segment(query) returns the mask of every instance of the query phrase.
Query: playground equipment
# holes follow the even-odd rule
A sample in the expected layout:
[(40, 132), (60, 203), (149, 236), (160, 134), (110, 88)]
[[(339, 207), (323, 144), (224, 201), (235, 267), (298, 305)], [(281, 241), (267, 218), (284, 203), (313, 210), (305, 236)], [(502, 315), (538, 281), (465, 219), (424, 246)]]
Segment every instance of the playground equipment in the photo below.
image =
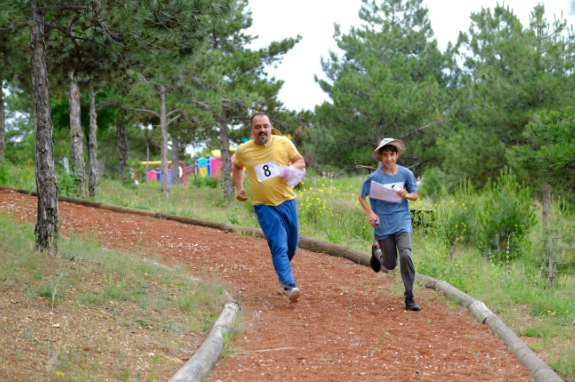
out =
[[(195, 171), (198, 176), (205, 177), (209, 177), (216, 178), (221, 176), (221, 153), (219, 149), (212, 151), (213, 156), (208, 155), (204, 158), (195, 157)], [(188, 166), (185, 171), (189, 174), (193, 174), (194, 169), (187, 170), (192, 166)], [(231, 156), (232, 165), (235, 161), (235, 154)]]
[[(146, 177), (146, 180), (148, 184), (154, 181), (162, 182), (161, 181), (162, 176), (161, 171), (149, 170)], [(187, 176), (186, 167), (182, 161), (179, 161), (179, 165), (178, 168), (183, 184), (187, 184)], [(147, 162), (140, 162), (141, 165), (158, 165), (162, 163), (159, 161), (151, 161)], [(169, 179), (169, 183), (172, 184), (172, 167), (171, 165), (168, 173)], [(168, 164), (172, 165), (172, 161), (168, 161)]]

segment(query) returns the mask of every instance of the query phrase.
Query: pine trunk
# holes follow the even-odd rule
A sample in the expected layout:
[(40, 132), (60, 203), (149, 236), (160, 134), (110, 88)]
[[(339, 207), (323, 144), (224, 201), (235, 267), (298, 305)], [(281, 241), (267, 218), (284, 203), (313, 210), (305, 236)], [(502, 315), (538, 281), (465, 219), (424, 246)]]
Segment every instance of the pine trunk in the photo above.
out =
[(549, 282), (552, 287), (555, 288), (555, 265), (553, 245), (552, 217), (552, 205), (551, 188), (549, 184), (543, 185), (543, 194), (542, 203), (543, 209), (542, 213), (543, 223), (544, 232), (547, 243), (549, 255)]
[(86, 180), (85, 165), (83, 151), (83, 133), (81, 125), (80, 110), (80, 92), (75, 74), (72, 74), (68, 95), (71, 133), (70, 131), (72, 146), (72, 170), (77, 178), (77, 188), (80, 195), (84, 195), (86, 191)]
[(30, 33), (31, 67), (33, 102), (34, 111), (33, 116), (35, 131), (35, 155), (36, 185), (38, 197), (37, 210), (37, 220), (35, 228), (36, 246), (39, 251), (47, 251), (53, 254), (57, 253), (58, 236), (59, 228), (58, 184), (55, 172), (53, 138), (53, 127), (51, 117), (51, 108), (49, 92), (49, 81), (46, 60), (46, 50), (44, 32), (44, 10), (38, 9), (36, 0), (31, 0), (31, 21)]
[(224, 195), (225, 199), (231, 200), (234, 196), (234, 187), (231, 176), (231, 163), (230, 156), (229, 145), (228, 122), (226, 114), (224, 110), (220, 115), (218, 120), (219, 124), (220, 132), (220, 140), (221, 162), (221, 175), (223, 183)]
[(166, 89), (164, 85), (159, 85), (159, 89), (158, 93), (160, 100), (160, 117), (161, 139), (161, 173), (162, 195), (163, 200), (167, 201), (169, 197), (169, 175), (168, 152), (168, 148), (167, 144), (168, 138), (167, 125), (166, 108), (165, 97)]
[(172, 185), (180, 185), (181, 183), (179, 172), (179, 138), (177, 134), (173, 134), (172, 137)]
[(90, 123), (89, 146), (88, 145), (90, 170), (89, 177), (89, 195), (94, 198), (97, 195), (98, 181), (98, 165), (99, 165), (97, 157), (97, 122), (96, 103), (95, 99), (96, 95), (93, 83), (93, 80), (90, 80), (89, 87), (89, 92), (90, 112), (89, 110)]
[(0, 76), (0, 162), (2, 161), (5, 155), (6, 150), (5, 135), (5, 115), (3, 93), (3, 80)]
[(127, 177), (127, 170), (129, 154), (129, 147), (127, 127), (128, 123), (126, 120), (126, 113), (125, 109), (120, 111), (120, 116), (117, 123), (117, 138), (119, 158), (118, 166), (119, 172), (119, 177), (121, 182), (126, 181)]

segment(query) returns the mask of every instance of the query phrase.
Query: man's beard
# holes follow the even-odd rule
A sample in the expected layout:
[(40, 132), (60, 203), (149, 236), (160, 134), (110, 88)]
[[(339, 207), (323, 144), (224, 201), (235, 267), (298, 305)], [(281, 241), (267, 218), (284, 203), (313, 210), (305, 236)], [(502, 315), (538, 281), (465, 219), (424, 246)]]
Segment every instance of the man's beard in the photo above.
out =
[(261, 144), (266, 145), (268, 140), (268, 138), (267, 134), (262, 134), (264, 135), (260, 135), (258, 138)]

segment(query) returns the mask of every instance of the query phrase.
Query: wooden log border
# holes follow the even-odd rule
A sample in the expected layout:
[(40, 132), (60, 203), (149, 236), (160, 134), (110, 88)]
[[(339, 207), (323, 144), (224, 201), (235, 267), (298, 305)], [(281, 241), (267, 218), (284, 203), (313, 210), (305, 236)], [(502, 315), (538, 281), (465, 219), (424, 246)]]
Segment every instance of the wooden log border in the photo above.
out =
[[(442, 292), (448, 297), (465, 306), (478, 321), (489, 326), (493, 334), (500, 338), (508, 348), (529, 371), (533, 379), (537, 382), (565, 382), (546, 364), (499, 319), (495, 314), (490, 311), (484, 303), (463, 292), (446, 282), (417, 273), (415, 281), (429, 288)], [(231, 225), (203, 220), (118, 206), (61, 196), (59, 201), (95, 208), (105, 209), (115, 212), (148, 216), (158, 219), (171, 220), (186, 224), (207, 227), (257, 237), (266, 238), (261, 229)], [(345, 258), (360, 265), (369, 266), (370, 256), (364, 252), (311, 238), (300, 235), (299, 247), (313, 252), (324, 253), (332, 256)], [(36, 192), (0, 186), (0, 190), (10, 190), (26, 195), (37, 196)], [(209, 348), (208, 355), (216, 361), (224, 347), (215, 355), (216, 349), (211, 345), (207, 345)], [(221, 338), (224, 332), (217, 328), (217, 333)], [(174, 379), (175, 375), (170, 381), (183, 381), (183, 379)], [(226, 304), (221, 316), (225, 315)], [(216, 331), (216, 325), (212, 330)], [(190, 361), (182, 369), (186, 368)]]

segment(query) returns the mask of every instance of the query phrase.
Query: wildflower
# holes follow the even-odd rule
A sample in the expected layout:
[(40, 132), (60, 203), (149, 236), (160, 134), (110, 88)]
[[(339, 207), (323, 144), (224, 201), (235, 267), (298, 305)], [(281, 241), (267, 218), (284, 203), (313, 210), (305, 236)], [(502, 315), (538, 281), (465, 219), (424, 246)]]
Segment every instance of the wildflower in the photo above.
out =
[(56, 374), (57, 377), (61, 377), (65, 375), (64, 374), (62, 371), (58, 371)]

